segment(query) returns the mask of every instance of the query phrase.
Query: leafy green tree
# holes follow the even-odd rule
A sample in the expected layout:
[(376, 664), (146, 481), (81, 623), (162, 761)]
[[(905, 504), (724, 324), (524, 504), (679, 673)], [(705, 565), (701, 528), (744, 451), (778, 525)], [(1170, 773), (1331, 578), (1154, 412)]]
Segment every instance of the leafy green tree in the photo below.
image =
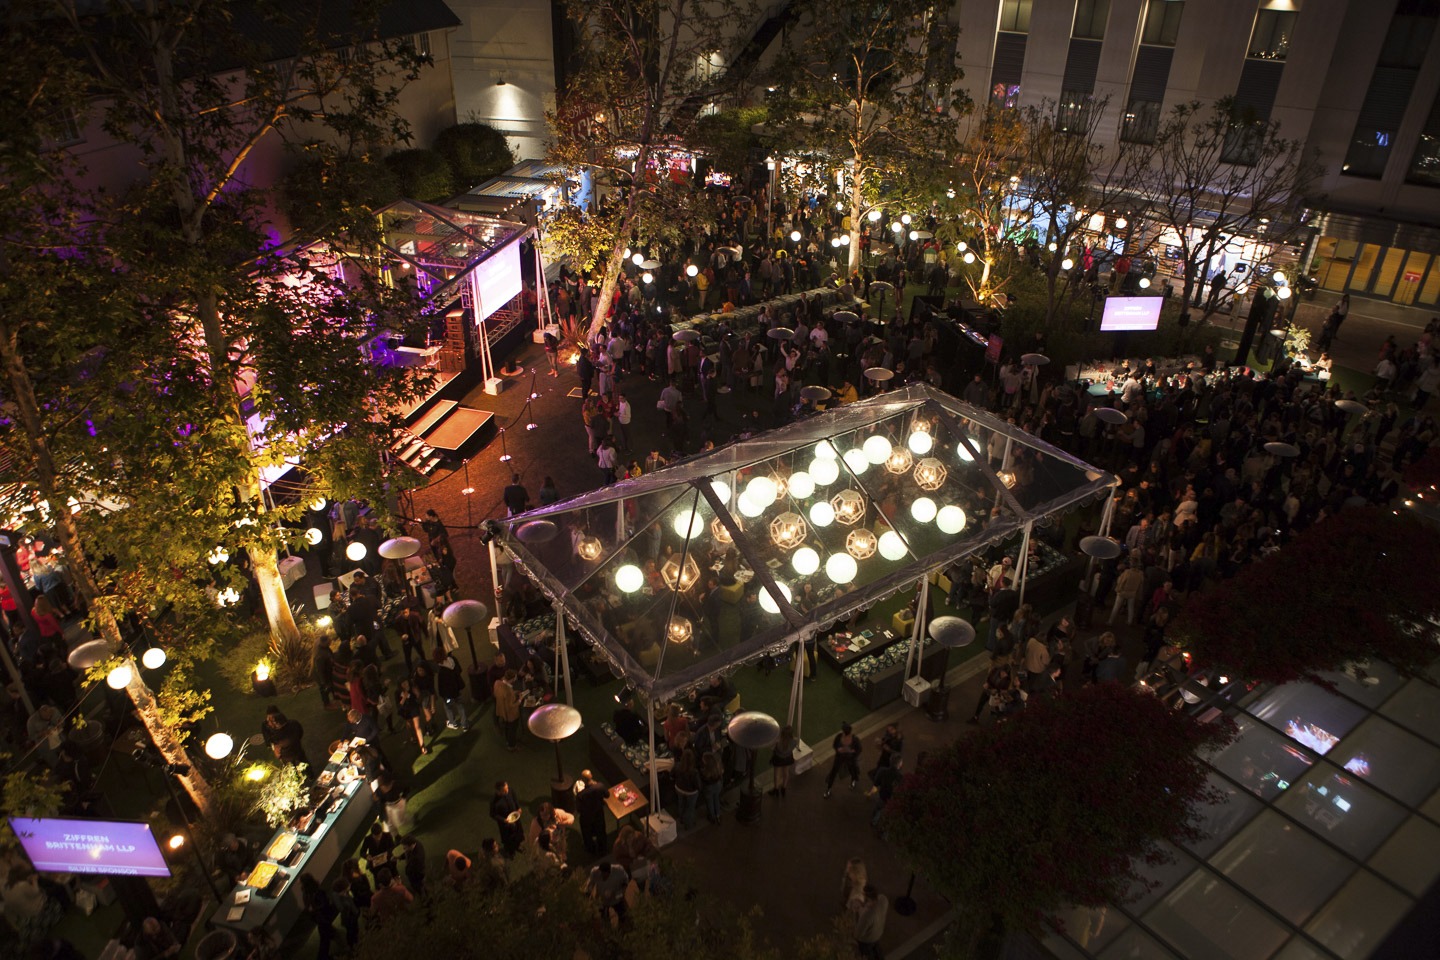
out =
[(694, 104), (717, 100), (738, 81), (723, 69), (744, 43), (736, 24), (752, 23), (756, 15), (753, 0), (601, 0), (567, 5), (578, 43), (576, 67), (549, 118), (553, 143), (548, 159), (568, 169), (591, 168), (605, 197), (591, 211), (568, 211), (547, 222), (547, 239), (558, 252), (570, 256), (582, 270), (599, 269), (602, 284), (591, 321), (592, 332), (603, 325), (619, 277), (625, 248), (677, 239), (695, 206), (697, 190), (669, 176), (669, 156), (690, 142), (697, 122)]
[(746, 106), (721, 110), (698, 118), (690, 144), (704, 154), (711, 167), (739, 178), (745, 176), (753, 161), (753, 156), (763, 142), (761, 137), (753, 131), (755, 127), (766, 122), (770, 111), (764, 106)]
[(264, 218), (265, 196), (249, 187), (241, 171), (258, 145), (302, 125), (342, 144), (392, 142), (408, 135), (395, 109), (399, 91), (426, 62), (404, 38), (386, 38), (379, 29), (381, 5), (369, 0), (353, 5), (343, 34), (303, 7), (255, 7), (250, 30), (224, 6), (193, 0), (114, 3), (97, 9), (68, 0), (50, 0), (68, 29), (63, 40), (84, 52), (92, 79), (88, 91), (101, 110), (106, 131), (144, 157), (146, 176), (130, 193), (105, 205), (106, 244), (126, 271), (149, 286), (142, 294), (169, 331), (173, 356), (191, 362), (223, 398), (230, 460), (241, 467), (235, 497), (255, 516), (238, 530), (235, 545), (246, 548), (273, 633), (284, 642), (300, 638), (277, 570), (278, 531), (258, 518), (269, 511), (262, 496), (262, 470), (311, 450), (339, 429), (362, 434), (405, 388), (371, 368), (358, 354), (372, 313), (402, 332), (412, 327), (403, 302), (378, 286), (366, 292), (372, 304), (336, 288), (327, 265), (272, 249)]
[(928, 208), (935, 185), (929, 171), (954, 154), (957, 118), (969, 110), (969, 101), (957, 85), (961, 77), (955, 53), (956, 30), (933, 5), (919, 0), (900, 0), (880, 6), (803, 0), (796, 28), (786, 32), (770, 108), (779, 140), (809, 158), (828, 190), (839, 180), (848, 211), (850, 270), (860, 267), (860, 229), (881, 206)]
[(447, 160), (459, 190), (467, 190), (514, 167), (516, 161), (504, 134), (487, 123), (471, 121), (457, 124), (439, 132), (432, 148)]
[(1033, 931), (1067, 906), (1099, 906), (1124, 899), (1134, 880), (1136, 860), (1154, 856), (1157, 843), (1196, 838), (1191, 807), (1210, 796), (1200, 751), (1228, 743), (1234, 728), (1226, 722), (1201, 723), (1119, 683), (1101, 683), (1052, 700), (1032, 699), (1026, 709), (1008, 722), (980, 730), (931, 755), (902, 783), (885, 812), (885, 829), (903, 859), (960, 909), (971, 949), (993, 930)]
[(398, 185), (400, 195), (409, 198), (426, 202), (444, 201), (456, 193), (456, 179), (450, 165), (442, 154), (434, 150), (424, 149), (406, 149), (388, 155), (383, 162)]
[(368, 153), (344, 153), (328, 142), (313, 141), (302, 145), (293, 151), (292, 165), (278, 186), (282, 208), (297, 236), (306, 239), (323, 235), (329, 232), (346, 234), (363, 233), (373, 225), (373, 211), (402, 197), (400, 186), (390, 166)]

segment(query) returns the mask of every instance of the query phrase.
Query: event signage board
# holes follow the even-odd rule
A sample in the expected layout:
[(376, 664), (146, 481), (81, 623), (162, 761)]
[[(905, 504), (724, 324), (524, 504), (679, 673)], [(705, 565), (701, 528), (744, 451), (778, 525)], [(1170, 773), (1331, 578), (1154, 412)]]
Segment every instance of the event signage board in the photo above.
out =
[(517, 239), (492, 252), (475, 267), (473, 283), (477, 301), (475, 305), (477, 322), (482, 322), (521, 293), (522, 281), (520, 243)]
[(169, 877), (171, 872), (148, 824), (140, 822), (49, 818), (10, 817), (8, 822), (37, 872)]

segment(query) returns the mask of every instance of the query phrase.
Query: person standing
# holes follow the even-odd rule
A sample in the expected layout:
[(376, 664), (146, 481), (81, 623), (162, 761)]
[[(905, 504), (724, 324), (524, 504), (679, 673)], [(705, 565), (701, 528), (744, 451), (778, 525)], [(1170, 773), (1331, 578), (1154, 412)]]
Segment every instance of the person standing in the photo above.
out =
[(862, 747), (861, 739), (853, 733), (851, 723), (845, 722), (833, 740), (834, 757), (831, 769), (826, 780), (826, 787), (823, 797), (828, 798), (831, 794), (835, 780), (842, 769), (849, 772), (852, 790), (859, 784), (859, 766), (858, 762)]
[(867, 884), (864, 889), (864, 899), (857, 918), (855, 928), (855, 937), (858, 951), (860, 956), (869, 960), (883, 960), (884, 956), (879, 943), (883, 937), (889, 904), (887, 896), (879, 893), (873, 885)]
[(262, 728), (262, 736), (271, 747), (275, 757), (283, 764), (308, 764), (303, 745), (303, 726), (297, 721), (290, 719), (274, 704), (267, 707), (266, 715)]
[(774, 785), (769, 792), (773, 796), (785, 797), (788, 784), (795, 761), (795, 754), (798, 744), (793, 728), (788, 725), (781, 729), (779, 738), (773, 747), (770, 763), (773, 769)]
[(613, 442), (608, 436), (600, 440), (596, 450), (597, 464), (602, 471), (602, 484), (608, 486), (616, 483), (619, 460), (618, 454)]
[(335, 921), (340, 914), (333, 899), (316, 878), (309, 874), (301, 874), (301, 893), (304, 912), (315, 923), (319, 940), (317, 955), (318, 960), (329, 960), (331, 944), (335, 933)]
[(489, 815), (496, 824), (502, 845), (508, 857), (512, 857), (519, 851), (524, 839), (524, 829), (521, 823), (520, 806), (507, 781), (500, 780), (495, 783), (495, 793), (490, 803)]
[(464, 732), (468, 732), (468, 718), (462, 698), (464, 685), (460, 665), (456, 658), (446, 650), (443, 643), (435, 646), (433, 653), (433, 659), (436, 665), (436, 682), (437, 694), (443, 705), (447, 719), (446, 727)]
[(606, 809), (605, 800), (608, 794), (607, 786), (595, 778), (589, 769), (581, 771), (580, 778), (583, 784), (576, 796), (576, 811), (583, 843), (587, 852), (597, 857), (605, 855), (607, 842)]
[(880, 767), (875, 771), (874, 780), (876, 791), (874, 808), (871, 819), (871, 826), (878, 827), (885, 808), (904, 775), (903, 768), (904, 758), (897, 753), (892, 756), (887, 764)]
[(1134, 625), (1137, 611), (1144, 584), (1144, 574), (1137, 563), (1132, 562), (1121, 574), (1115, 583), (1115, 596), (1108, 622), (1113, 625), (1116, 615), (1124, 605), (1127, 612), (1127, 624)]
[(631, 405), (623, 392), (616, 392), (616, 409), (612, 424), (613, 433), (619, 444), (619, 448), (627, 453), (630, 451), (629, 428), (633, 414)]
[(324, 709), (329, 710), (335, 708), (334, 698), (333, 675), (335, 669), (334, 656), (330, 645), (332, 640), (328, 634), (322, 634), (316, 638), (313, 651), (311, 675), (316, 684)]
[(492, 689), (495, 701), (495, 715), (501, 726), (506, 742), (508, 751), (513, 752), (518, 750), (518, 732), (520, 712), (519, 699), (514, 688), (517, 675), (515, 670), (507, 669), (504, 675), (493, 683)]
[(525, 511), (528, 507), (530, 497), (527, 490), (521, 482), (520, 474), (513, 472), (510, 484), (504, 488), (502, 498), (510, 517)]
[(558, 356), (560, 343), (558, 338), (554, 333), (547, 329), (544, 334), (544, 349), (550, 369), (548, 374), (552, 377), (558, 377)]

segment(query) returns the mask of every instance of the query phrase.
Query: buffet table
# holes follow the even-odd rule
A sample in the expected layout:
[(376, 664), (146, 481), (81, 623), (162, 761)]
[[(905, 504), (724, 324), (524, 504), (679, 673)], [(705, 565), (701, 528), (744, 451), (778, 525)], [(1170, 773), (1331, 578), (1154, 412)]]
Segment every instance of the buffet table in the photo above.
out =
[(846, 631), (835, 632), (821, 639), (818, 644), (819, 653), (828, 661), (841, 670), (857, 659), (879, 653), (901, 639), (893, 630), (887, 629), (877, 632), (869, 629), (853, 633)]
[(335, 751), (316, 782), (316, 793), (320, 795), (317, 808), (291, 825), (277, 831), (264, 846), (262, 856), (250, 873), (225, 897), (210, 918), (210, 923), (242, 934), (259, 926), (283, 934), (303, 912), (299, 879), (306, 873), (322, 881), (348, 850), (353, 839), (377, 814), (372, 784), (343, 765), (346, 750)]

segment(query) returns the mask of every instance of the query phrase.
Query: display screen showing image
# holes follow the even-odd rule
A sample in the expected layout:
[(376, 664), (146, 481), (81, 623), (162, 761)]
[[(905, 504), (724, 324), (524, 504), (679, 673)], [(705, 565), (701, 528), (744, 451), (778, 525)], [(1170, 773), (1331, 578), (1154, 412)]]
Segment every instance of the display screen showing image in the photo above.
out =
[(1102, 332), (1149, 331), (1157, 330), (1163, 298), (1155, 296), (1137, 297), (1113, 297), (1106, 298), (1100, 328)]
[(477, 318), (482, 321), (490, 316), (518, 295), (522, 289), (520, 245), (518, 239), (493, 252), (475, 268), (475, 289), (478, 294)]
[(9, 823), (35, 869), (40, 872), (169, 877), (171, 872), (148, 824), (132, 822), (49, 818), (38, 819), (11, 817)]

